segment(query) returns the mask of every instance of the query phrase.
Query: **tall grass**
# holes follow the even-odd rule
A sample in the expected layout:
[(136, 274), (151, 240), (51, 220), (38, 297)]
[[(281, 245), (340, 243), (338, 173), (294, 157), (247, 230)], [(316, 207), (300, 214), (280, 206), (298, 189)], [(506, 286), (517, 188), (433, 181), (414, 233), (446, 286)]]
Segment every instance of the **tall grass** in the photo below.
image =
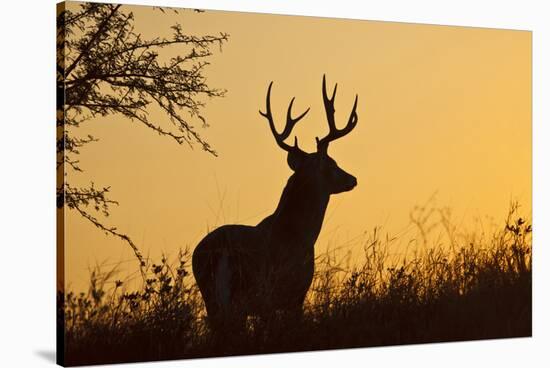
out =
[(393, 259), (389, 250), (392, 240), (375, 229), (364, 239), (362, 259), (350, 267), (340, 267), (334, 254), (328, 253), (318, 256), (316, 274), (304, 307), (304, 317), (299, 323), (286, 321), (282, 316), (274, 315), (273, 321), (261, 322), (250, 317), (247, 330), (228, 339), (220, 339), (210, 332), (206, 324), (203, 302), (189, 270), (190, 252), (181, 251), (173, 264), (163, 257), (159, 263), (150, 265), (140, 289), (128, 290), (124, 282), (114, 279), (114, 272), (92, 271), (89, 292), (77, 294), (70, 292), (59, 296), (62, 308), (59, 312), (64, 318), (65, 357), (67, 365), (217, 356), (436, 342), (527, 336), (531, 336), (531, 225), (518, 214), (518, 207), (514, 203), (509, 212), (505, 224), (488, 235), (478, 232), (460, 234), (442, 211), (439, 223), (448, 235), (445, 244), (439, 241), (430, 247), (426, 210), (422, 207), (412, 219), (419, 227), (418, 245), (411, 254)]

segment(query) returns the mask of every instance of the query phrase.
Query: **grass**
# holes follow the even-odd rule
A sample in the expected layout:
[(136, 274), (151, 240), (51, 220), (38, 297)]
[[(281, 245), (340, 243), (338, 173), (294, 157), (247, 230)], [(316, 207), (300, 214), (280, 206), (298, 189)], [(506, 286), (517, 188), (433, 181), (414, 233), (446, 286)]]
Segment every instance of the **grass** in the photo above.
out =
[(179, 253), (177, 261), (173, 264), (165, 258), (147, 268), (147, 276), (138, 289), (127, 290), (124, 282), (114, 279), (114, 272), (92, 271), (89, 292), (59, 294), (59, 327), (65, 344), (64, 357), (66, 365), (79, 365), (313, 350), (531, 336), (532, 289), (531, 284), (531, 225), (518, 214), (518, 206), (513, 204), (504, 225), (487, 235), (482, 232), (459, 234), (444, 211), (440, 211), (440, 224), (447, 234), (446, 242), (428, 246), (429, 232), (434, 228), (426, 223), (431, 211), (419, 207), (411, 218), (420, 230), (417, 246), (411, 255), (393, 259), (389, 249), (393, 239), (380, 237), (380, 232), (376, 229), (364, 239), (362, 260), (353, 267), (344, 268), (335, 263), (335, 256), (328, 253), (318, 257), (316, 275), (304, 307), (304, 318), (298, 323), (289, 323), (281, 316), (275, 315), (272, 321), (262, 324), (251, 318), (246, 331), (221, 340), (209, 331), (200, 294), (189, 271), (190, 253), (184, 251)]

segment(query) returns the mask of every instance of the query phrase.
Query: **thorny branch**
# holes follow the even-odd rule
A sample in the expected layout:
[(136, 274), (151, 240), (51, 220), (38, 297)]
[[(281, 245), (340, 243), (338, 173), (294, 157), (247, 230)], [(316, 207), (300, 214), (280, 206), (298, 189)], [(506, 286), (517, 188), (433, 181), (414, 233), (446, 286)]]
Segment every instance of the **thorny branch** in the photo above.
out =
[[(75, 187), (67, 182), (67, 171), (84, 172), (77, 157), (82, 148), (99, 139), (91, 135), (83, 137), (75, 136), (76, 129), (93, 118), (118, 114), (145, 126), (160, 135), (168, 137), (180, 145), (185, 143), (192, 148), (196, 144), (211, 155), (217, 155), (215, 150), (200, 136), (192, 122), (197, 120), (204, 127), (208, 126), (206, 118), (202, 113), (206, 99), (225, 96), (226, 91), (209, 86), (203, 73), (214, 46), (222, 47), (229, 37), (227, 33), (199, 36), (186, 34), (180, 24), (173, 25), (171, 38), (157, 37), (146, 41), (134, 28), (134, 16), (132, 12), (124, 11), (121, 5), (88, 3), (83, 3), (77, 11), (64, 10), (57, 18), (57, 125), (58, 129), (57, 150), (57, 169), (63, 170), (64, 178), (57, 189), (57, 206), (75, 210), (102, 231), (121, 239), (130, 245), (143, 268), (145, 262), (135, 243), (117, 228), (104, 225), (98, 216), (108, 217), (110, 205), (119, 205), (116, 201), (108, 199), (109, 187), (97, 189), (92, 182), (90, 187)], [(160, 56), (161, 50), (167, 47), (178, 47), (179, 55), (166, 60)], [(155, 105), (164, 113), (165, 119), (153, 120), (148, 111)], [(177, 14), (177, 10), (165, 8)]]

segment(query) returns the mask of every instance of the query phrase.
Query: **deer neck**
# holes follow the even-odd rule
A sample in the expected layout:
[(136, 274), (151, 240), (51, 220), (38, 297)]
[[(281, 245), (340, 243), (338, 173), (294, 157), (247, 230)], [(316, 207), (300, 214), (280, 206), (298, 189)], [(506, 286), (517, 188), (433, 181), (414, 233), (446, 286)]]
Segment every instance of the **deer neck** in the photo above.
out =
[(282, 194), (277, 208), (271, 217), (270, 225), (271, 229), (271, 233), (277, 240), (286, 242), (293, 243), (297, 246), (312, 247), (315, 243), (319, 234), (329, 200), (329, 194), (323, 191), (314, 178), (304, 178), (293, 174), (290, 178)]

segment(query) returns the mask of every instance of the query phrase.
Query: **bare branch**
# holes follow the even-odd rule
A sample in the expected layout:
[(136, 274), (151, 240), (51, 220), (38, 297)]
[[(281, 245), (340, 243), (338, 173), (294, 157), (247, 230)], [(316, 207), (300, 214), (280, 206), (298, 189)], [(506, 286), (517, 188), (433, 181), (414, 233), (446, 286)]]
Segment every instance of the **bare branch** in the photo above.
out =
[[(57, 186), (57, 204), (76, 211), (97, 228), (126, 242), (139, 260), (142, 272), (145, 262), (138, 248), (129, 236), (103, 223), (99, 216), (109, 217), (110, 206), (119, 204), (108, 197), (110, 187), (96, 188), (92, 182), (91, 187), (73, 187), (67, 180), (66, 169), (83, 173), (78, 156), (83, 148), (98, 139), (90, 135), (76, 136), (76, 128), (95, 117), (106, 117), (118, 114), (140, 123), (160, 135), (168, 137), (179, 144), (199, 145), (208, 153), (216, 155), (215, 151), (198, 133), (192, 122), (197, 121), (204, 127), (208, 125), (202, 113), (206, 99), (225, 96), (225, 91), (208, 86), (204, 73), (214, 46), (219, 46), (228, 41), (229, 35), (222, 33), (215, 35), (191, 35), (184, 32), (180, 24), (172, 25), (172, 38), (145, 39), (134, 31), (134, 15), (119, 5), (91, 3), (82, 3), (76, 11), (65, 10), (57, 18), (57, 112), (56, 123), (58, 131), (57, 148), (57, 168), (64, 173), (62, 182)], [(153, 105), (164, 111), (164, 118), (154, 122), (150, 120), (148, 112)], [(166, 61), (159, 56), (165, 47), (178, 48), (178, 55)]]

